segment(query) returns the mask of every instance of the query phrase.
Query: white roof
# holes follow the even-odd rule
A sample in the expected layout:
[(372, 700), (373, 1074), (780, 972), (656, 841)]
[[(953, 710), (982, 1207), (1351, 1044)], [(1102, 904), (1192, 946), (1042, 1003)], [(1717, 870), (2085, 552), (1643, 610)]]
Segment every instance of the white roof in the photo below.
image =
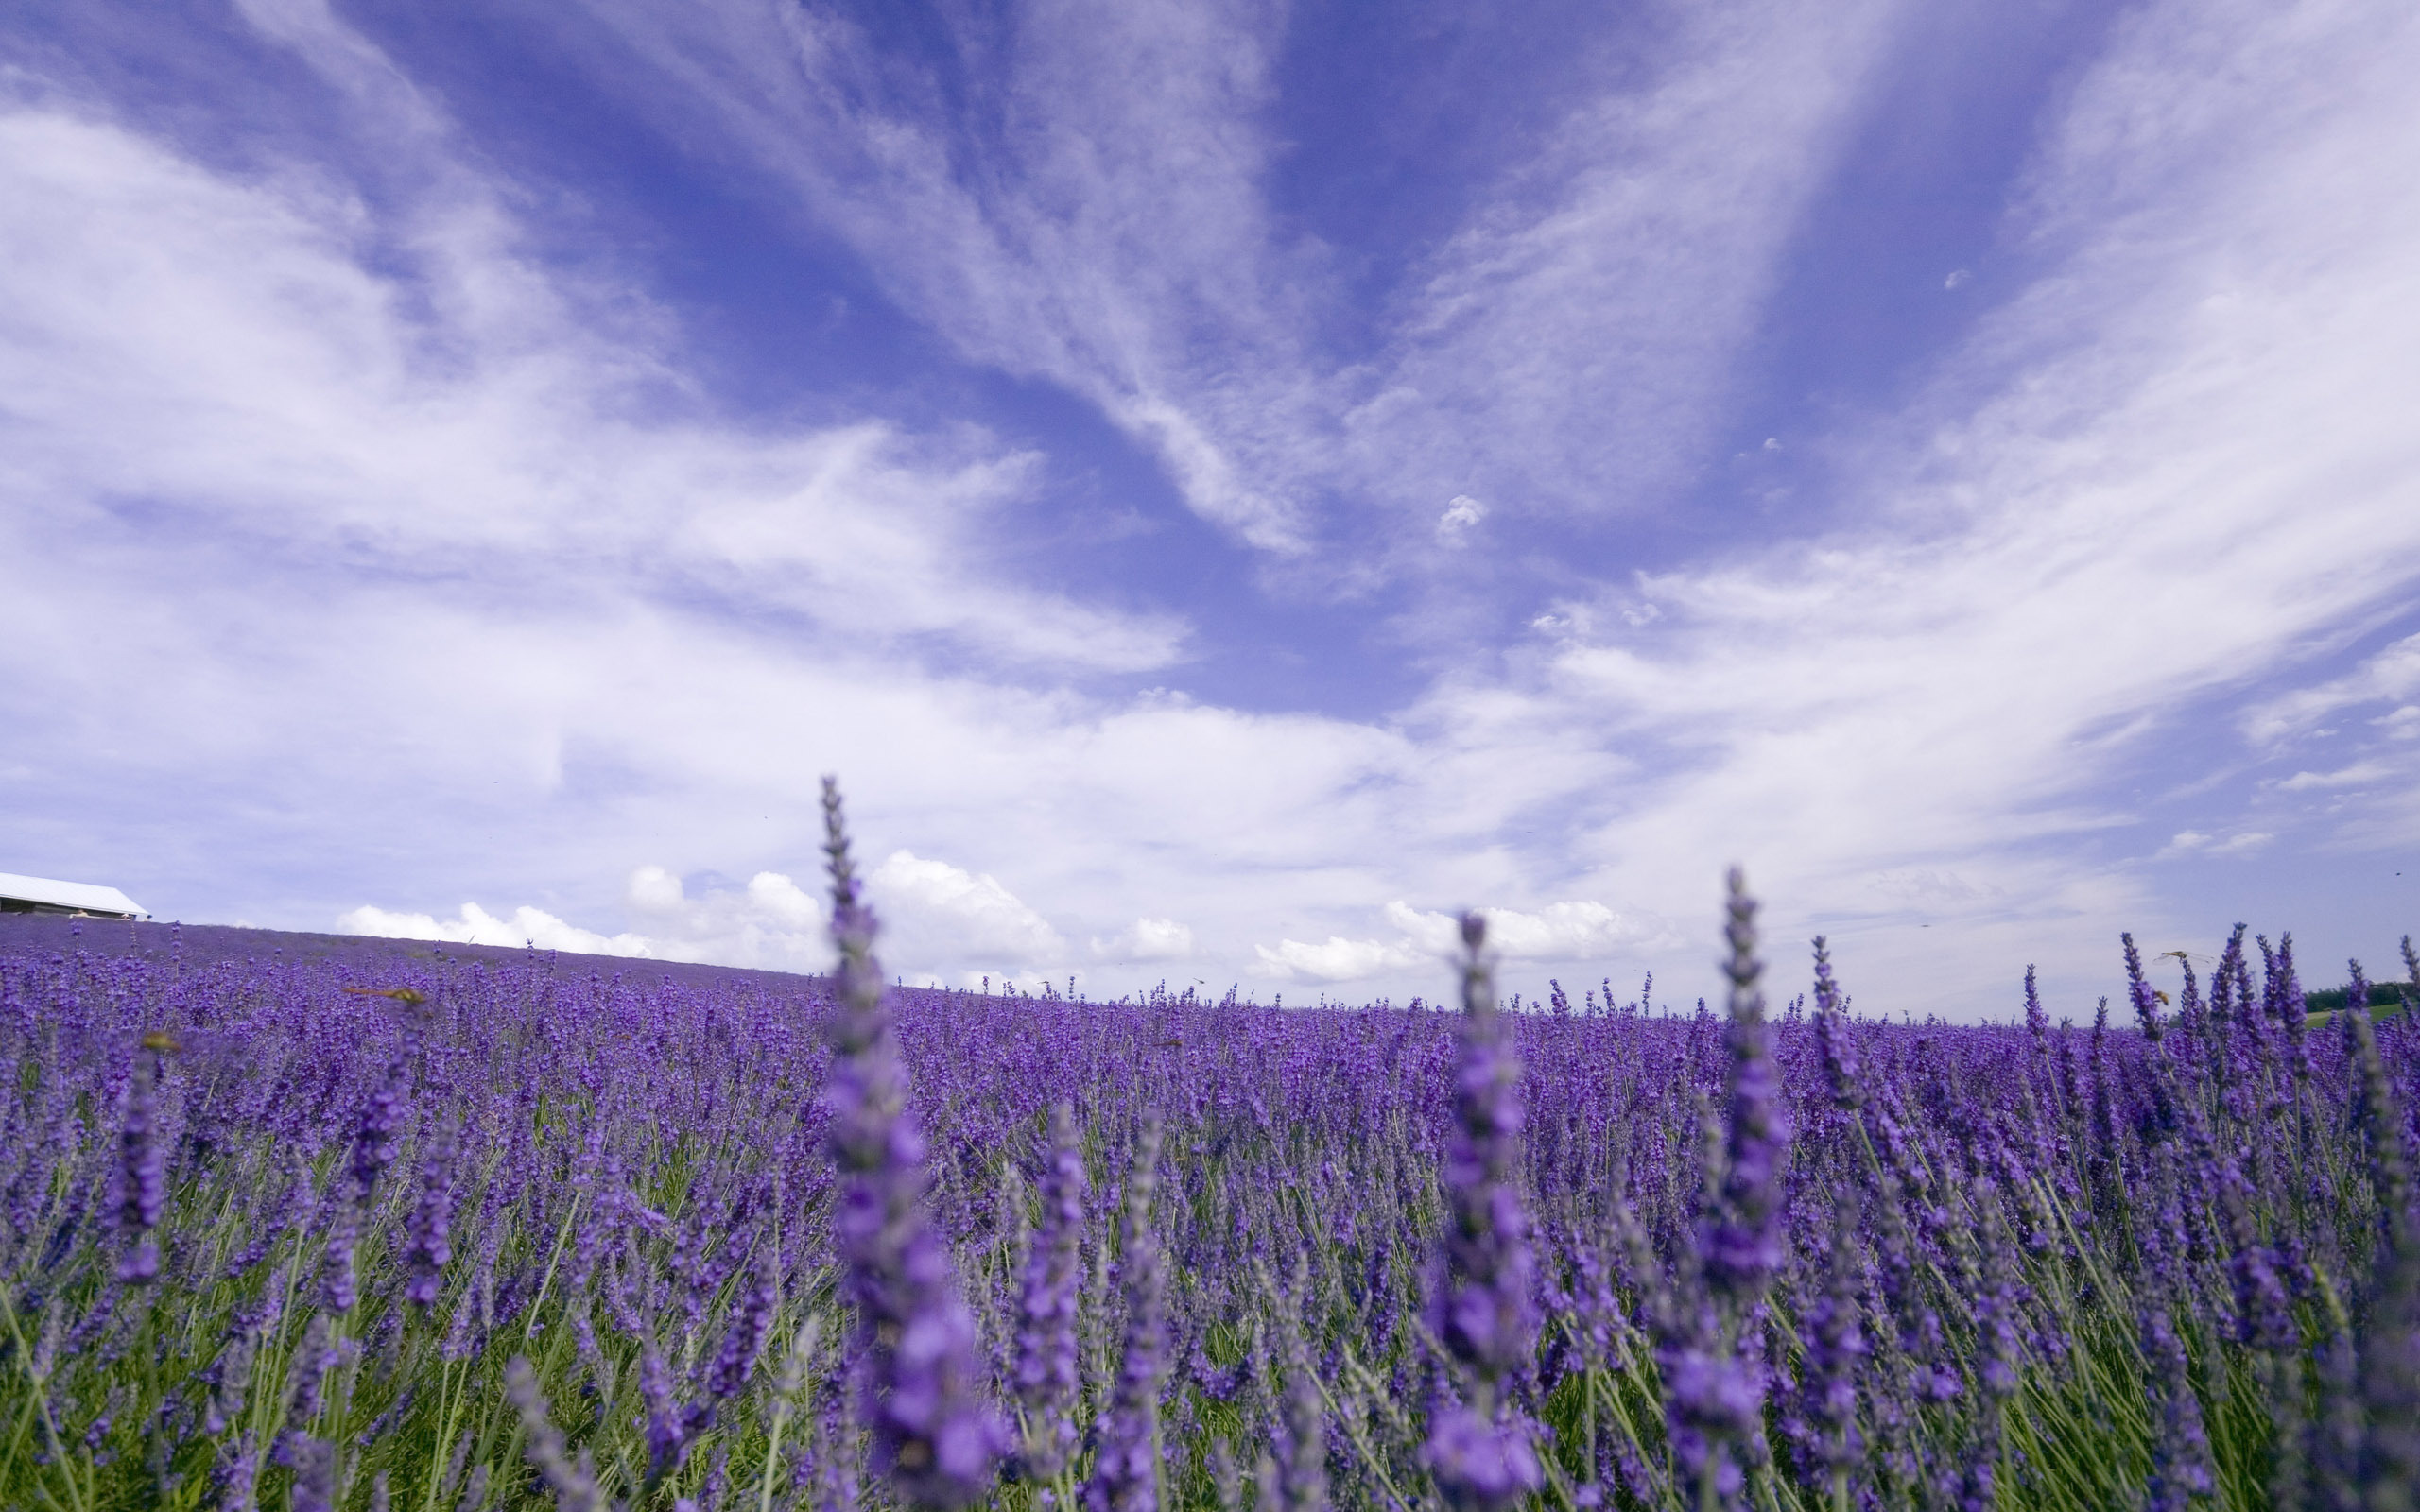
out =
[(109, 886), (36, 878), (0, 872), (0, 898), (21, 900), (90, 912), (147, 917), (149, 913), (119, 890)]

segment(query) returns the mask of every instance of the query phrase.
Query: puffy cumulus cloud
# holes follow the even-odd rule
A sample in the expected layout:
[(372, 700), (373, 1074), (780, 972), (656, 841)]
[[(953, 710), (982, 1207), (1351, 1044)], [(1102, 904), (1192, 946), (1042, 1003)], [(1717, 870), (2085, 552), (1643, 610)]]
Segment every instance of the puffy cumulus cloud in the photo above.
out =
[(648, 865), (632, 871), (625, 886), (624, 903), (649, 936), (655, 954), (670, 958), (810, 972), (826, 970), (833, 954), (825, 926), (829, 915), (821, 899), (804, 891), (786, 874), (762, 870), (742, 888), (711, 888), (692, 898), (682, 879), (662, 866)]
[(1358, 982), (1442, 964), (1438, 959), (1408, 940), (1349, 939), (1334, 935), (1319, 943), (1282, 939), (1276, 947), (1255, 946), (1262, 975), (1282, 980), (1306, 978), (1328, 983)]
[(1195, 933), (1186, 925), (1174, 919), (1162, 918), (1141, 918), (1117, 935), (1105, 940), (1096, 936), (1090, 944), (1096, 957), (1123, 964), (1136, 964), (1181, 960), (1192, 955), (1196, 947)]
[(441, 920), (428, 914), (398, 912), (365, 904), (338, 916), (335, 923), (342, 934), (507, 947), (529, 946), (578, 954), (643, 957), (657, 954), (647, 939), (629, 932), (610, 936), (572, 925), (551, 914), (527, 905), (515, 909), (508, 919), (498, 919), (475, 902), (464, 902), (456, 919)]
[(989, 873), (980, 874), (901, 849), (891, 853), (866, 877), (867, 895), (892, 943), (883, 947), (887, 963), (896, 968), (911, 963), (926, 972), (954, 970), (960, 976), (986, 967), (1007, 972), (1057, 964), (1068, 954), (1065, 941), (1048, 921)]
[(337, 925), (345, 933), (491, 945), (534, 945), (565, 952), (712, 963), (806, 972), (821, 971), (831, 956), (823, 903), (779, 872), (760, 872), (743, 888), (711, 888), (692, 897), (681, 878), (664, 867), (648, 864), (630, 873), (622, 902), (639, 929), (610, 936), (568, 923), (551, 914), (526, 905), (501, 920), (475, 903), (462, 904), (459, 919), (441, 920), (432, 916), (365, 905), (341, 915)]

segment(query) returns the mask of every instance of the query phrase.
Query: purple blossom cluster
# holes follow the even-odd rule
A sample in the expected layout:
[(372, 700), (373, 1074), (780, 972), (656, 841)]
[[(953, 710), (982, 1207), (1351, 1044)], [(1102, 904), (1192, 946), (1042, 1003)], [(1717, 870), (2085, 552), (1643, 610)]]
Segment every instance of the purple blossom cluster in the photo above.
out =
[(1858, 1017), (1822, 941), (1805, 997), (1776, 991), (1743, 881), (1725, 905), (1726, 1005), (1679, 1012), (1602, 986), (1528, 1009), (1496, 1000), (1483, 920), (1465, 921), (1461, 1007), (1276, 1008), (1165, 989), (1117, 1001), (887, 988), (834, 797), (829, 807), (836, 970), (829, 979), (231, 931), (0, 919), (0, 1506), (743, 1508), (1658, 1508), (2409, 1506), (2420, 1492), (2420, 1218), (2412, 1177), (2420, 1033), (2411, 1010), (2311, 1018), (2290, 942), (2234, 935), (2207, 969), (2118, 946), (2121, 1022), (2014, 980), (2005, 1026)]

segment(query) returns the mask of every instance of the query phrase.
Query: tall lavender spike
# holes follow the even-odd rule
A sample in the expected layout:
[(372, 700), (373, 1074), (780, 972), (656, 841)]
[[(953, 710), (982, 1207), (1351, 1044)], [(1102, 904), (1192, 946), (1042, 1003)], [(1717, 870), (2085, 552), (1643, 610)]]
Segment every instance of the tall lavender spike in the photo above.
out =
[(2120, 934), (2129, 985), (2130, 999), (2136, 1013), (2138, 1025), (2147, 1040), (2155, 1042), (2162, 1038), (2163, 1027), (2159, 1020), (2157, 998), (2144, 972), (2138, 949), (2130, 932)]
[(1084, 1491), (1089, 1512), (1155, 1512), (1160, 1503), (1159, 1400), (1165, 1369), (1165, 1269), (1150, 1214), (1156, 1192), (1162, 1131), (1155, 1112), (1146, 1117), (1126, 1180), (1119, 1236), (1121, 1289), (1127, 1312), (1121, 1369), (1102, 1426), (1095, 1470)]
[(1072, 1414), (1079, 1387), (1077, 1327), (1081, 1241), (1088, 1181), (1072, 1105), (1063, 1100), (1053, 1108), (1050, 1125), (1051, 1154), (1041, 1186), (1042, 1219), (1027, 1265), (1020, 1303), (1014, 1380), (1025, 1428), (1021, 1470), (1029, 1479), (1047, 1481), (1063, 1473), (1077, 1441)]
[(1790, 1124), (1779, 1098), (1779, 1075), (1767, 1045), (1754, 922), (1756, 906), (1737, 866), (1727, 876), (1729, 1093), (1719, 1148), (1710, 1149), (1706, 1169), (1720, 1168), (1720, 1183), (1709, 1192), (1698, 1224), (1696, 1266), (1705, 1287), (1704, 1306), (1685, 1309), (1665, 1327), (1658, 1357), (1666, 1390), (1667, 1426), (1686, 1500), (1702, 1506), (1740, 1506), (1747, 1469), (1759, 1458), (1764, 1401), (1763, 1373), (1742, 1340), (1782, 1256), (1781, 1181), (1789, 1152)]
[(703, 1384), (705, 1396), (704, 1411), (710, 1418), (714, 1405), (739, 1393), (762, 1351), (778, 1298), (772, 1262), (769, 1258), (759, 1265), (757, 1274), (743, 1296), (720, 1350), (708, 1368)]
[(335, 1446), (329, 1441), (302, 1435), (290, 1435), (284, 1457), (293, 1471), (289, 1504), (292, 1512), (332, 1512), (337, 1468)]
[(1432, 1299), (1432, 1329), (1473, 1383), (1473, 1401), (1440, 1400), (1432, 1410), (1424, 1457), (1449, 1504), (1467, 1508), (1507, 1508), (1537, 1489), (1544, 1480), (1528, 1423), (1497, 1401), (1500, 1383), (1530, 1363), (1535, 1351), (1534, 1265), (1519, 1188), (1520, 1141), (1525, 1123), (1519, 1056), (1510, 1043), (1496, 1007), (1482, 916), (1463, 914), (1461, 1059), (1456, 1086), (1457, 1125), (1443, 1170), (1449, 1215), (1444, 1240), (1443, 1282)]
[(152, 1233), (164, 1214), (165, 1203), (165, 1158), (156, 1137), (159, 1120), (158, 1087), (164, 1069), (164, 1055), (175, 1042), (163, 1032), (147, 1033), (137, 1057), (121, 1137), (121, 1226), (127, 1236), (127, 1248), (118, 1269), (119, 1280), (135, 1284), (147, 1284), (158, 1277), (161, 1255)]
[(955, 1285), (947, 1253), (924, 1213), (925, 1143), (905, 1107), (906, 1081), (885, 1004), (881, 970), (873, 954), (876, 921), (858, 895), (836, 779), (823, 781), (826, 849), (833, 891), (832, 936), (838, 950), (838, 998), (829, 1031), (835, 1057), (825, 1095), (831, 1114), (830, 1149), (841, 1181), (833, 1234), (843, 1270), (843, 1296), (856, 1310), (856, 1348), (863, 1368), (862, 1416), (872, 1433), (872, 1466), (911, 1507), (957, 1508), (981, 1499), (990, 1487), (1005, 1431), (977, 1394), (975, 1323)]
[(1731, 1065), (1724, 1174), (1720, 1211), (1700, 1234), (1701, 1254), (1710, 1289), (1743, 1309), (1756, 1302), (1784, 1256), (1784, 1234), (1780, 1221), (1783, 1179), (1792, 1129), (1781, 1098), (1780, 1074), (1768, 1050), (1763, 996), (1756, 984), (1763, 969), (1754, 953), (1754, 902), (1747, 892), (1743, 870), (1735, 867), (1728, 876), (1728, 961)]
[(441, 1283), (443, 1269), (451, 1258), (450, 1229), (458, 1134), (458, 1123), (450, 1115), (439, 1127), (422, 1162), (420, 1196), (406, 1225), (406, 1266), (409, 1277), (404, 1294), (407, 1301), (424, 1309), (435, 1301)]
[(1833, 974), (1825, 937), (1814, 937), (1816, 1018), (1815, 1024), (1819, 1052), (1836, 1105), (1852, 1113), (1863, 1105), (1865, 1094), (1859, 1076), (1858, 1059), (1845, 1015), (1845, 1005)]
[(354, 1185), (354, 1200), (366, 1206), (381, 1176), (393, 1160), (397, 1140), (406, 1108), (410, 1067), (407, 1059), (400, 1057), (389, 1065), (381, 1083), (365, 1105), (355, 1131), (349, 1170)]
[(1840, 1194), (1824, 1291), (1813, 1297), (1801, 1323), (1806, 1346), (1793, 1426), (1801, 1447), (1802, 1470), (1808, 1481), (1825, 1489), (1835, 1504), (1845, 1504), (1850, 1494), (1849, 1474), (1863, 1450), (1857, 1430), (1856, 1375), (1870, 1349), (1864, 1337), (1858, 1285), (1863, 1260), (1854, 1191)]
[(2139, 1314), (2141, 1346), (2161, 1417), (2154, 1436), (2152, 1469), (2147, 1488), (2149, 1512), (2184, 1512), (2195, 1498), (2208, 1496), (2215, 1487), (2212, 1459), (2200, 1404), (2188, 1379), (2187, 1355), (2164, 1303), (2145, 1303)]
[(255, 1512), (255, 1487), (262, 1458), (259, 1445), (248, 1432), (214, 1464), (214, 1478), (217, 1484), (217, 1507), (223, 1512)]

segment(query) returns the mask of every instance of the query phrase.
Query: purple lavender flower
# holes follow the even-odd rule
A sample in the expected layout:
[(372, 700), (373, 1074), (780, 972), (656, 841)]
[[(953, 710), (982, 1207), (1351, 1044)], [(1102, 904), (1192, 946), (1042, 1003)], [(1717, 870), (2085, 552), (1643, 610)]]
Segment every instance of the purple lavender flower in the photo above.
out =
[(335, 1446), (332, 1442), (305, 1435), (290, 1435), (283, 1451), (284, 1462), (291, 1469), (293, 1476), (290, 1493), (290, 1512), (333, 1512), (337, 1467)]
[(1961, 1512), (1988, 1512), (1995, 1506), (2002, 1450), (2005, 1403), (2017, 1388), (2022, 1354), (2020, 1332), (2021, 1282), (1996, 1185), (1987, 1178), (1977, 1183), (1975, 1204), (1981, 1213), (1981, 1288), (1974, 1302), (1978, 1349), (1974, 1362), (1976, 1404), (1960, 1475)]
[(2238, 1341), (2273, 1355), (2297, 1345), (2298, 1334), (2272, 1249), (2260, 1240), (2251, 1213), (2256, 1195), (2245, 1177), (2239, 1151), (2230, 1149), (2220, 1156), (2216, 1193), (2231, 1252), (2228, 1264), (2236, 1306), (2236, 1335)]
[(358, 1239), (361, 1214), (358, 1207), (349, 1201), (340, 1203), (331, 1224), (321, 1261), (321, 1305), (331, 1313), (343, 1314), (353, 1309), (359, 1297), (354, 1264), (354, 1251)]
[(846, 1298), (857, 1311), (856, 1343), (864, 1370), (863, 1416), (872, 1432), (873, 1469), (910, 1505), (955, 1509), (984, 1496), (1006, 1433), (977, 1394), (975, 1325), (954, 1284), (947, 1255), (923, 1212), (925, 1143), (905, 1108), (906, 1082), (885, 1004), (880, 969), (872, 952), (876, 921), (858, 897), (837, 783), (827, 777), (823, 794), (833, 900), (832, 934), (838, 950), (838, 998), (829, 1032), (835, 1057), (826, 1091), (832, 1155), (842, 1179), (834, 1226)]
[(2130, 932), (2120, 936), (2129, 987), (2129, 996), (2136, 1014), (2138, 1026), (2148, 1040), (2156, 1042), (2162, 1038), (2163, 1028), (2159, 1018), (2157, 994), (2146, 978), (2139, 952)]
[(2165, 1306), (2150, 1302), (2140, 1311), (2140, 1341), (2159, 1416), (2153, 1445), (2153, 1464), (2147, 1488), (2149, 1512), (2185, 1512), (2193, 1498), (2208, 1496), (2215, 1486), (2214, 1468), (2199, 1401), (2188, 1380), (2187, 1356)]
[(1503, 1508), (1514, 1506), (1544, 1484), (1529, 1424), (1512, 1417), (1494, 1419), (1460, 1402), (1444, 1401), (1432, 1410), (1424, 1457), (1451, 1504), (1465, 1507)]
[(1824, 1291), (1813, 1297), (1800, 1324), (1805, 1344), (1795, 1417), (1802, 1471), (1812, 1484), (1830, 1489), (1836, 1502), (1861, 1450), (1857, 1432), (1857, 1373), (1870, 1350), (1862, 1329), (1862, 1306), (1858, 1294), (1862, 1254), (1854, 1202), (1845, 1195), (1838, 1206)]
[(390, 1063), (382, 1081), (365, 1104), (355, 1132), (350, 1165), (355, 1200), (366, 1205), (380, 1177), (392, 1161), (405, 1112), (409, 1069), (407, 1061), (400, 1057)]
[(256, 1484), (261, 1463), (260, 1447), (251, 1435), (248, 1434), (213, 1468), (218, 1492), (216, 1506), (223, 1512), (254, 1512)]
[(406, 1225), (406, 1266), (409, 1277), (404, 1295), (408, 1302), (424, 1308), (433, 1303), (439, 1295), (444, 1267), (451, 1258), (450, 1230), (458, 1135), (457, 1123), (449, 1116), (435, 1132), (422, 1164), (419, 1198)]
[(645, 1429), (649, 1456), (648, 1486), (653, 1486), (682, 1467), (688, 1450), (688, 1423), (679, 1409), (670, 1370), (652, 1339), (642, 1346), (639, 1373), (640, 1395), (646, 1410)]
[(1124, 1346), (1118, 1377), (1101, 1426), (1094, 1471), (1084, 1490), (1089, 1512), (1156, 1512), (1160, 1499), (1159, 1400), (1166, 1366), (1165, 1272), (1150, 1211), (1157, 1190), (1161, 1129), (1156, 1113), (1146, 1117), (1126, 1178), (1119, 1234), (1119, 1270), (1126, 1313)]
[(1042, 1221), (1027, 1263), (1020, 1300), (1014, 1371), (1015, 1389), (1026, 1425), (1021, 1469), (1028, 1479), (1050, 1480), (1063, 1472), (1077, 1439), (1072, 1415), (1079, 1385), (1077, 1328), (1081, 1235), (1084, 1221), (1087, 1177), (1072, 1105), (1063, 1100), (1053, 1108), (1050, 1125), (1051, 1153), (1041, 1186)]
[(121, 1136), (121, 1184), (120, 1225), (126, 1235), (126, 1251), (118, 1269), (119, 1280), (140, 1285), (157, 1279), (161, 1256), (152, 1234), (164, 1214), (165, 1203), (165, 1158), (156, 1136), (159, 1119), (158, 1084), (164, 1070), (163, 1053), (174, 1045), (167, 1036), (156, 1032), (146, 1035), (136, 1059)]
[(769, 1270), (761, 1266), (753, 1282), (747, 1289), (722, 1346), (705, 1375), (704, 1389), (708, 1403), (720, 1402), (737, 1394), (753, 1369), (769, 1332), (776, 1299), (775, 1282)]
[[(321, 1407), (320, 1394), (326, 1375), (341, 1362), (340, 1348), (325, 1314), (311, 1318), (292, 1364), (293, 1375), (286, 1424), (288, 1439), (305, 1433)], [(283, 1441), (273, 1454), (282, 1464), (285, 1458)]]
[(1843, 1002), (1830, 966), (1826, 938), (1819, 936), (1813, 938), (1816, 1008), (1815, 1028), (1820, 1055), (1836, 1105), (1853, 1112), (1864, 1104), (1865, 1092), (1859, 1079), (1859, 1064)]
[(275, 1324), (281, 1313), (284, 1289), (282, 1273), (272, 1275), (257, 1300), (238, 1307), (231, 1317), (222, 1349), (206, 1373), (211, 1391), (203, 1409), (203, 1428), (208, 1434), (220, 1435), (241, 1416), (250, 1389), (259, 1341)]
[(1781, 1187), (1792, 1130), (1788, 1111), (1781, 1100), (1780, 1075), (1768, 1049), (1763, 997), (1756, 985), (1763, 968), (1754, 955), (1754, 902), (1747, 894), (1743, 871), (1735, 867), (1729, 876), (1729, 917), (1726, 933), (1732, 950), (1725, 969), (1731, 985), (1729, 1039), (1732, 1057), (1721, 1201), (1712, 1223), (1701, 1229), (1700, 1247), (1707, 1283), (1717, 1296), (1744, 1306), (1754, 1303), (1783, 1259), (1784, 1233), (1780, 1225)]
[[(1719, 1135), (1708, 1126), (1707, 1172), (1720, 1174), (1698, 1217), (1695, 1274), (1704, 1292), (1666, 1309), (1658, 1328), (1667, 1427), (1685, 1498), (1702, 1506), (1738, 1504), (1748, 1466), (1762, 1459), (1763, 1371), (1747, 1342), (1772, 1275), (1782, 1260), (1781, 1185), (1789, 1151), (1790, 1123), (1780, 1099), (1779, 1073), (1767, 1048), (1754, 923), (1755, 909), (1740, 868), (1728, 873), (1726, 921), (1730, 1067), (1726, 1115)], [(1895, 1122), (1886, 1114), (1880, 1124), (1886, 1142), (1894, 1135)]]
[(1525, 1420), (1499, 1408), (1498, 1383), (1531, 1364), (1535, 1353), (1534, 1263), (1518, 1185), (1525, 1111), (1521, 1095), (1521, 1066), (1496, 1008), (1482, 916), (1470, 912), (1460, 921), (1463, 944), (1461, 1063), (1456, 1081), (1456, 1125), (1443, 1171), (1449, 1217), (1443, 1242), (1443, 1274), (1432, 1302), (1432, 1329), (1449, 1355), (1472, 1379), (1474, 1397), (1468, 1407), (1447, 1400), (1433, 1408), (1424, 1456), (1448, 1502), (1461, 1507), (1498, 1508), (1538, 1488), (1540, 1473)]

